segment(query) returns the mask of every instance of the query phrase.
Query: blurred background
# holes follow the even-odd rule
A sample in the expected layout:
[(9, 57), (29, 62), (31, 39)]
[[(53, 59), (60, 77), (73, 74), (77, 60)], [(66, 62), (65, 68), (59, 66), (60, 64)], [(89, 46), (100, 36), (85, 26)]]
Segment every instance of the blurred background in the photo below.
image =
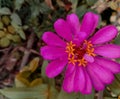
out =
[[(41, 39), (42, 34), (46, 31), (54, 31), (53, 24), (58, 18), (65, 18), (67, 14), (73, 13), (77, 14), (81, 21), (83, 16), (87, 11), (91, 11), (98, 14), (100, 16), (99, 25), (96, 29), (96, 32), (100, 28), (109, 24), (115, 25), (120, 32), (120, 0), (0, 0), (0, 99), (120, 99), (120, 74), (116, 75), (114, 82), (110, 85), (108, 85), (104, 91), (98, 92), (93, 90), (92, 94), (88, 95), (83, 95), (79, 93), (75, 93), (67, 94), (61, 89), (61, 85), (63, 80), (63, 74), (58, 75), (55, 79), (48, 79), (45, 74), (45, 68), (48, 63), (47, 61), (43, 60), (39, 53), (40, 47), (44, 46), (44, 42)], [(118, 35), (116, 39), (110, 43), (120, 44), (120, 35)], [(120, 62), (119, 58), (117, 61)]]

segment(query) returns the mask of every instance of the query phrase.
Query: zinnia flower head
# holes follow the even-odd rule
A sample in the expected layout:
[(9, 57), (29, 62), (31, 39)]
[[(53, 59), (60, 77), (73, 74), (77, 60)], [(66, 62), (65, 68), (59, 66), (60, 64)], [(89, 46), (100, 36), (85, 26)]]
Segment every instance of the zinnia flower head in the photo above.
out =
[(72, 92), (80, 92), (84, 94), (90, 94), (93, 86), (95, 90), (99, 91), (104, 89), (106, 84), (110, 84), (114, 79), (114, 74), (120, 72), (120, 64), (112, 60), (120, 57), (120, 46), (108, 43), (116, 37), (118, 32), (115, 26), (111, 25), (106, 26), (101, 29), (94, 34), (93, 33), (98, 24), (99, 17), (98, 15), (91, 12), (87, 12), (84, 16), (81, 24), (79, 21), (79, 19), (75, 13), (68, 15), (67, 16), (65, 20), (61, 18), (57, 20), (54, 24), (54, 28), (56, 32), (57, 33), (49, 32), (45, 32), (42, 37), (42, 39), (47, 45), (41, 48), (40, 51), (44, 59), (49, 60), (50, 60), (50, 62), (46, 68), (46, 73), (49, 78), (53, 78), (59, 74), (65, 69), (65, 73), (64, 80), (62, 86), (63, 90), (69, 93)]

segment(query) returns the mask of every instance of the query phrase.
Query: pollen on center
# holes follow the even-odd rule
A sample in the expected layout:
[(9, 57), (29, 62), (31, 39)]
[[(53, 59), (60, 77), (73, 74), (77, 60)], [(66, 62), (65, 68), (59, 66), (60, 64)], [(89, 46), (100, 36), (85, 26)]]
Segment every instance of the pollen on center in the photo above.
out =
[(76, 65), (81, 66), (86, 66), (87, 65), (87, 61), (85, 60), (84, 55), (87, 54), (91, 56), (95, 56), (94, 51), (93, 45), (92, 45), (90, 41), (84, 40), (84, 42), (79, 46), (75, 46), (77, 45), (72, 42), (73, 41), (67, 42), (66, 51), (64, 52), (68, 53), (68, 59), (69, 63), (68, 61), (69, 65), (71, 63), (74, 65), (78, 64)]

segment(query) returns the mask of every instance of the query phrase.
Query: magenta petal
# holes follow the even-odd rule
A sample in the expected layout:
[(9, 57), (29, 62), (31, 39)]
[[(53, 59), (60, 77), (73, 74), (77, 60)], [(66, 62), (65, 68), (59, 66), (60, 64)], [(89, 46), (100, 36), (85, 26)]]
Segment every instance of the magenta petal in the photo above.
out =
[(109, 44), (105, 45), (96, 47), (94, 52), (99, 55), (110, 58), (119, 58), (120, 56), (120, 46), (112, 44)]
[(76, 33), (80, 31), (80, 24), (79, 19), (77, 15), (73, 13), (74, 14), (67, 15), (67, 18), (66, 19), (68, 24), (69, 24), (72, 31), (72, 33), (76, 34)]
[(94, 75), (98, 75), (97, 76), (102, 82), (106, 84), (110, 84), (114, 79), (114, 77), (112, 73), (110, 71), (103, 68), (99, 65), (95, 63), (91, 63), (91, 70), (96, 74)]
[(99, 16), (98, 15), (91, 12), (89, 12), (85, 14), (82, 22), (80, 30), (81, 32), (85, 32), (89, 35), (90, 34), (94, 31), (98, 24), (99, 18)]
[(94, 61), (94, 57), (87, 54), (84, 55), (85, 60), (86, 60), (91, 63), (95, 62)]
[(87, 72), (85, 67), (84, 70), (86, 81), (86, 86), (84, 90), (81, 92), (84, 94), (90, 94), (92, 91), (92, 85), (90, 77)]
[(93, 73), (92, 66), (88, 64), (87, 69), (88, 73), (90, 76), (92, 83), (94, 87), (97, 91), (105, 89), (104, 88), (104, 84), (102, 82), (94, 72)]
[(99, 57), (95, 57), (95, 62), (101, 66), (101, 67), (106, 69), (112, 72), (113, 73), (119, 73), (120, 71), (120, 64), (114, 61), (107, 59)]
[(107, 26), (101, 29), (91, 38), (92, 44), (99, 44), (107, 42), (113, 39), (114, 37), (115, 39), (116, 34), (117, 36), (118, 31), (116, 27), (112, 25), (108, 25), (110, 26)]
[(82, 66), (77, 67), (79, 66), (76, 67), (76, 72), (74, 82), (74, 91), (76, 92), (80, 92), (78, 91), (82, 92), (84, 89), (86, 85), (84, 84), (86, 84), (86, 80), (84, 71)]
[(69, 41), (72, 40), (72, 32), (69, 25), (66, 21), (62, 19), (58, 19), (54, 24), (55, 31), (59, 34), (57, 35), (59, 35), (65, 39)]
[(56, 33), (50, 32), (44, 32), (43, 37), (42, 35), (42, 40), (49, 45), (53, 46), (57, 46), (64, 47), (66, 46), (66, 43), (55, 34)]
[(69, 73), (69, 77), (68, 74), (66, 75), (65, 76), (62, 87), (64, 91), (68, 92), (69, 93), (74, 91), (74, 82), (75, 72), (77, 71), (74, 70), (73, 72)]
[(67, 53), (66, 53), (64, 48), (55, 47), (51, 46), (45, 46), (40, 49), (42, 51), (40, 52), (44, 59), (49, 60), (55, 59), (60, 57), (66, 54), (67, 56)]
[(67, 68), (66, 66), (65, 76), (67, 77), (68, 76), (75, 71), (76, 66), (75, 66), (72, 64), (68, 64)]
[(88, 35), (84, 32), (79, 32), (75, 34), (73, 39), (73, 43), (74, 43), (79, 46), (85, 39), (87, 36)]
[(67, 60), (66, 56), (63, 57), (59, 59), (53, 60), (55, 61), (50, 62), (46, 68), (46, 75), (50, 78), (52, 78), (56, 76), (61, 73), (68, 61)]

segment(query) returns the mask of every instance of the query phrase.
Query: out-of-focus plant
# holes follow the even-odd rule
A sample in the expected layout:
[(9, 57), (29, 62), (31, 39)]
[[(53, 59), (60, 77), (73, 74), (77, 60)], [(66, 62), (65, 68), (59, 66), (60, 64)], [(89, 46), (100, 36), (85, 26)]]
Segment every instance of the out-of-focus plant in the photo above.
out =
[(18, 33), (15, 28), (12, 24), (11, 21), (10, 16), (6, 15), (2, 15), (1, 17), (0, 24), (0, 47), (6, 47), (10, 45), (12, 43), (20, 43), (21, 41), (20, 35)]
[(18, 13), (12, 13), (9, 8), (4, 7), (0, 9), (0, 47), (8, 47), (10, 44), (15, 43), (20, 43), (21, 41), (21, 39), (25, 39), (25, 35), (23, 30), (21, 20), (17, 14)]
[(58, 93), (56, 89), (52, 86), (48, 84), (43, 82), (42, 77), (41, 79), (40, 71), (38, 71), (39, 65), (38, 66), (39, 60), (39, 58), (37, 57), (35, 58), (30, 62), (28, 66), (26, 66), (16, 75), (15, 80), (15, 87), (11, 88), (6, 88), (2, 90), (2, 88), (0, 91), (2, 94), (11, 99), (27, 99), (25, 98), (29, 99), (27, 98), (32, 99), (56, 99), (56, 97)]
[(16, 86), (16, 87), (20, 87), (24, 86), (29, 87), (33, 87), (39, 85), (41, 85), (43, 81), (42, 80), (40, 76), (40, 72), (38, 72), (36, 71), (38, 67), (39, 59), (40, 58), (35, 58), (30, 62), (29, 66), (25, 66), (21, 71), (22, 72), (19, 72), (16, 76), (15, 82)]
[[(77, 14), (80, 19), (82, 19), (83, 15), (88, 11), (93, 11), (91, 12), (99, 13), (100, 17), (101, 17), (99, 26), (98, 28), (102, 26), (106, 26), (108, 23), (108, 19), (112, 24), (116, 25), (118, 29), (120, 28), (119, 23), (119, 4), (120, 0), (0, 0), (0, 47), (3, 48), (13, 45), (13, 44), (19, 46), (19, 44), (26, 44), (26, 40), (29, 40), (28, 36), (32, 33), (34, 33), (39, 38), (35, 38), (35, 42), (36, 44), (36, 40), (40, 39), (41, 41), (41, 34), (42, 36), (45, 31), (54, 31), (53, 28), (53, 24), (56, 20), (58, 18), (65, 18), (66, 15), (72, 13), (72, 12)], [(23, 68), (16, 76), (15, 79), (15, 86), (13, 88), (0, 90), (5, 96), (7, 96), (12, 99), (20, 98), (21, 99), (28, 98), (32, 99), (36, 98), (41, 99), (72, 99), (94, 99), (95, 96), (99, 96), (99, 92), (94, 92), (93, 90), (92, 94), (88, 95), (82, 95), (78, 93), (72, 93), (68, 94), (61, 90), (61, 82), (64, 78), (59, 78), (59, 76), (52, 80), (47, 78), (45, 74), (45, 69), (46, 65), (48, 62), (44, 60), (42, 66), (32, 65), (33, 67), (30, 66), (31, 63)], [(104, 90), (103, 95), (100, 94), (100, 95), (106, 99), (117, 99), (120, 94), (120, 88), (119, 84), (120, 82), (119, 75), (117, 75), (115, 81)], [(120, 35), (118, 35), (118, 36), (113, 42), (117, 43), (115, 44), (120, 44)], [(107, 12), (107, 8), (109, 8), (112, 15), (103, 14), (105, 9)], [(37, 63), (39, 59), (38, 58), (34, 58), (32, 63)], [(40, 68), (42, 72), (37, 73), (37, 72)], [(103, 19), (104, 15), (106, 17), (104, 21)], [(7, 21), (10, 24), (6, 25)], [(55, 90), (58, 88), (59, 92)], [(1, 38), (2, 40), (3, 38), (2, 43), (1, 42)], [(1, 21), (4, 20), (5, 22)], [(7, 18), (2, 18), (5, 17)], [(37, 48), (36, 51), (38, 50)]]

